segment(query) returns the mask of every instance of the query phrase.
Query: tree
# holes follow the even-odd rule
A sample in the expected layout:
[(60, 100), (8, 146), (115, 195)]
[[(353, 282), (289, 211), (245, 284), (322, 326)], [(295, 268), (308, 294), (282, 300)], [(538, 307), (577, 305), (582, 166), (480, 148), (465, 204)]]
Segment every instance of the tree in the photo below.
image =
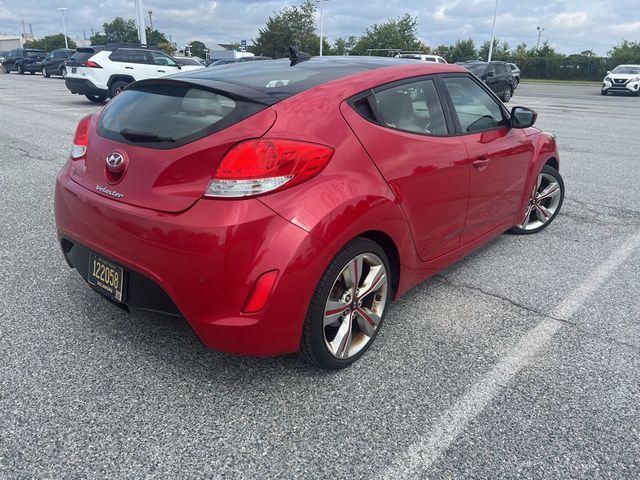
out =
[(635, 42), (624, 40), (619, 44), (614, 46), (609, 52), (611, 63), (614, 66), (621, 64), (640, 64), (640, 42)]
[(475, 43), (473, 39), (470, 38), (466, 40), (457, 40), (454, 45), (450, 47), (448, 54), (447, 61), (452, 63), (457, 62), (470, 60), (474, 60), (478, 58), (478, 53), (476, 50)]
[[(65, 47), (64, 34), (58, 34), (46, 36), (40, 39), (34, 40), (30, 40), (25, 43), (25, 48), (33, 48), (40, 49), (44, 50), (48, 52)], [(67, 36), (68, 47), (71, 49), (76, 49), (76, 43)]]
[[(429, 49), (417, 38), (417, 18), (407, 13), (405, 15), (396, 19), (388, 19), (385, 23), (379, 24), (374, 24), (367, 28), (354, 47), (352, 48), (351, 53), (357, 55), (364, 55), (368, 53), (368, 50), (379, 49), (396, 49), (404, 51), (417, 51), (424, 52)], [(385, 52), (371, 52), (374, 54), (385, 55)]]
[[(510, 54), (510, 45), (506, 42), (500, 43), (499, 39), (494, 39), (494, 44), (492, 54), (492, 60), (496, 60), (505, 61), (509, 58)], [(489, 52), (490, 42), (491, 41), (487, 40), (481, 46), (478, 51), (478, 57), (483, 60), (487, 60)]]
[(189, 42), (191, 46), (190, 51), (192, 56), (197, 56), (203, 59), (207, 58), (206, 57), (206, 52), (207, 48), (206, 46), (203, 42), (196, 40)]
[(346, 39), (340, 37), (336, 39), (331, 49), (332, 54), (337, 55), (348, 55), (355, 46), (358, 40), (356, 36), (351, 35)]
[[(305, 0), (301, 5), (286, 7), (270, 16), (267, 21), (264, 29), (260, 29), (258, 36), (248, 50), (257, 55), (268, 55), (274, 58), (289, 57), (289, 46), (295, 46), (300, 50), (312, 55), (317, 55), (319, 51), (319, 37), (316, 33), (316, 26), (315, 17), (316, 7), (312, 0)], [(325, 45), (329, 47), (328, 43), (323, 43), (323, 50)]]
[[(89, 38), (93, 45), (101, 45), (109, 43), (139, 43), (138, 29), (133, 19), (126, 20), (121, 17), (116, 17), (113, 21), (104, 23), (103, 26), (104, 33), (98, 32)], [(146, 27), (145, 32), (148, 45), (157, 46), (165, 51), (175, 50), (166, 37), (165, 34), (157, 30)]]

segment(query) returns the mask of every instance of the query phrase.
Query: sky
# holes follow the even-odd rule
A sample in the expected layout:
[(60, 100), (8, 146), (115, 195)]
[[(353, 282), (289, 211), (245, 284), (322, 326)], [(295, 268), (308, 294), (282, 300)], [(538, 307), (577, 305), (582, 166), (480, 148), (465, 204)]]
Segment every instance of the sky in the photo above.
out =
[[(496, 28), (496, 37), (514, 46), (523, 42), (534, 47), (538, 38), (538, 26), (543, 26), (542, 41), (546, 40), (561, 53), (578, 53), (585, 50), (591, 50), (604, 56), (611, 47), (624, 39), (640, 41), (640, 0), (499, 0)], [(479, 44), (490, 39), (495, 0), (327, 0), (324, 4), (324, 32), (330, 41), (351, 35), (360, 35), (369, 25), (401, 16), (407, 12), (418, 18), (418, 37), (429, 46), (454, 43), (456, 39), (472, 38)], [(238, 42), (243, 39), (251, 40), (265, 24), (268, 16), (286, 6), (299, 3), (295, 0), (143, 0), (144, 11), (152, 10), (153, 26), (168, 35), (181, 47), (191, 41), (200, 40), (206, 44)], [(21, 34), (23, 30), (22, 22), (23, 18), (28, 32), (30, 23), (35, 37), (62, 32), (62, 22), (57, 7), (67, 7), (66, 16), (67, 32), (71, 38), (89, 38), (92, 30), (101, 30), (102, 24), (116, 17), (135, 18), (135, 0), (0, 0), (0, 34)], [(145, 21), (149, 25), (148, 14)]]

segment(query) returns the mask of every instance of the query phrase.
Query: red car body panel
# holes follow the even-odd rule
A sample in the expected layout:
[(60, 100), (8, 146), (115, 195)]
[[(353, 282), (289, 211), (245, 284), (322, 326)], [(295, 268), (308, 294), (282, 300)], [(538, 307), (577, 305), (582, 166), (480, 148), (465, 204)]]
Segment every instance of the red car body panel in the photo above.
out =
[[(390, 130), (366, 121), (347, 104), (344, 99), (379, 85), (414, 76), (448, 72), (467, 72), (462, 67), (434, 64), (381, 68), (322, 84), (280, 102), (224, 130), (175, 149), (161, 150), (119, 144), (98, 135), (93, 115), (87, 159), (68, 161), (57, 178), (55, 205), (58, 234), (84, 246), (155, 282), (164, 290), (206, 346), (223, 351), (255, 355), (275, 355), (297, 351), (310, 297), (330, 261), (348, 241), (363, 234), (384, 241), (390, 257), (397, 257), (399, 272), (395, 287), (396, 298), (421, 281), (478, 248), (520, 221), (537, 173), (547, 161), (559, 161), (554, 139), (533, 128), (520, 130), (506, 128), (478, 134), (444, 137), (430, 137)], [(335, 155), (321, 173), (300, 185), (251, 199), (202, 199), (206, 186), (223, 154), (237, 141), (261, 136), (313, 142), (334, 147)], [(136, 164), (115, 187), (126, 196), (117, 200), (95, 190), (96, 184), (107, 184), (103, 160), (112, 151), (123, 152)], [(271, 270), (278, 270), (277, 280), (264, 310), (248, 315), (241, 312), (258, 277)], [(483, 156), (491, 160), (482, 170), (472, 165)], [(494, 209), (487, 201), (501, 199)]]

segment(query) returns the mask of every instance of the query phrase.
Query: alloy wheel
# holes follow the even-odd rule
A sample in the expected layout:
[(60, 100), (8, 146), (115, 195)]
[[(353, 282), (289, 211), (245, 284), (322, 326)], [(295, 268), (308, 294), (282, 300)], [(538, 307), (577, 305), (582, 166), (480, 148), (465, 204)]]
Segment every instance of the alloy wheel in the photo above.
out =
[(526, 212), (522, 223), (516, 226), (525, 231), (535, 230), (541, 227), (553, 219), (558, 210), (562, 200), (562, 187), (556, 178), (550, 174), (544, 171), (539, 174), (531, 194)]
[(365, 348), (374, 336), (382, 320), (387, 299), (387, 292), (389, 287), (388, 274), (384, 263), (378, 256), (372, 253), (365, 253), (357, 256), (347, 263), (337, 277), (334, 282), (325, 305), (323, 323), (324, 342), (327, 349), (332, 356), (339, 359), (347, 359), (356, 355)]

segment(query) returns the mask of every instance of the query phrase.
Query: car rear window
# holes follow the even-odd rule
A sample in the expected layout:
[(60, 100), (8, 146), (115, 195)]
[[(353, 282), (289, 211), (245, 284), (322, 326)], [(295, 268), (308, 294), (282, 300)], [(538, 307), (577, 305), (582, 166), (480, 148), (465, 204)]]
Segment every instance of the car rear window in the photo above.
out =
[(121, 142), (162, 149), (169, 149), (195, 141), (240, 121), (267, 107), (263, 105), (232, 98), (221, 93), (208, 90), (183, 82), (155, 80), (134, 85), (115, 97), (105, 109), (100, 117), (98, 131), (100, 135)]
[(85, 61), (92, 57), (97, 52), (92, 49), (85, 49), (81, 50), (78, 50), (70, 57), (74, 60), (81, 62), (81, 61)]
[(28, 58), (44, 58), (46, 55), (47, 54), (43, 51), (25, 51), (24, 55)]

